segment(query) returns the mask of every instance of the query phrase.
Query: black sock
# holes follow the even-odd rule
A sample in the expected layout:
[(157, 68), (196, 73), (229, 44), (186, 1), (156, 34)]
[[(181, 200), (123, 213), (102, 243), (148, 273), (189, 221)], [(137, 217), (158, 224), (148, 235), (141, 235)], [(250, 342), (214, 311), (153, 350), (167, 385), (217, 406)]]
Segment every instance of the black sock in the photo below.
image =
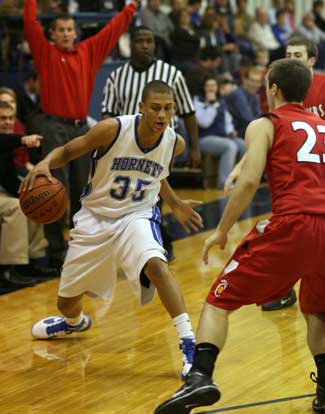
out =
[(314, 358), (317, 368), (317, 372), (318, 382), (323, 385), (325, 385), (325, 353), (321, 354), (315, 355)]
[(218, 347), (213, 344), (209, 343), (201, 343), (195, 346), (195, 350), (194, 363), (193, 361), (192, 370), (196, 369), (206, 373), (210, 377), (212, 377), (216, 360), (218, 355), (220, 351), (219, 351)]

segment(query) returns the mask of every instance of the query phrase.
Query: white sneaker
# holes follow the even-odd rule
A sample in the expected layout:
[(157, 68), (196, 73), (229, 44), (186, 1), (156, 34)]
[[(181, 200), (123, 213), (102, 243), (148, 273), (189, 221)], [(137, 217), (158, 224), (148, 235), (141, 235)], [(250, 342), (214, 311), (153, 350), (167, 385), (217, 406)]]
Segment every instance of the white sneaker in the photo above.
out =
[(74, 332), (82, 332), (91, 328), (91, 319), (85, 314), (80, 324), (75, 326), (68, 325), (64, 317), (58, 316), (52, 316), (42, 319), (34, 324), (32, 328), (32, 337), (39, 339), (50, 339), (56, 337), (63, 337), (71, 334)]

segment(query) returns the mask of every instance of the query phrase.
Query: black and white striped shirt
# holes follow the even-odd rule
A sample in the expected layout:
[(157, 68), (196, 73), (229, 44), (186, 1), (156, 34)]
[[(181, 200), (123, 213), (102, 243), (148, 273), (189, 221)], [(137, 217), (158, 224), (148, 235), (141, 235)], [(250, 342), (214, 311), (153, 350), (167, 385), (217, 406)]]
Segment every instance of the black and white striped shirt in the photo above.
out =
[[(176, 67), (161, 60), (154, 60), (147, 70), (140, 72), (134, 69), (129, 62), (112, 72), (108, 78), (104, 90), (104, 98), (102, 104), (102, 115), (118, 116), (128, 114), (134, 114), (139, 112), (139, 104), (144, 86), (152, 80), (161, 80), (173, 87), (177, 111), (178, 116), (193, 114), (195, 111), (191, 96), (187, 87), (186, 82), (182, 74)], [(175, 118), (171, 126), (175, 127), (176, 120)]]

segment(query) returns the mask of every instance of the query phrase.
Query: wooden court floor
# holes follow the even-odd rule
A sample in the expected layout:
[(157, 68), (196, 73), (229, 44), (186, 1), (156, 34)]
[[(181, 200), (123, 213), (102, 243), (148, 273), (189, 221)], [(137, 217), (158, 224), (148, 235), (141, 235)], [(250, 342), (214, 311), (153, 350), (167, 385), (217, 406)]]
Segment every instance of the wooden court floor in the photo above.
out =
[[(152, 414), (155, 407), (174, 392), (181, 384), (179, 377), (181, 360), (176, 333), (157, 296), (153, 303), (142, 308), (133, 296), (126, 281), (122, 277), (118, 283), (113, 302), (109, 303), (86, 298), (84, 309), (93, 319), (93, 329), (64, 339), (48, 341), (35, 341), (31, 339), (30, 330), (33, 322), (45, 316), (56, 314), (56, 300), (57, 280), (44, 283), (0, 297), (1, 325), (0, 336), (0, 414)], [(255, 306), (249, 306), (232, 314), (228, 341), (218, 360), (215, 378), (222, 392), (222, 399), (213, 406), (193, 411), (197, 413), (280, 414), (301, 414), (312, 413), (311, 404), (315, 387), (309, 379), (309, 373), (314, 369), (313, 362), (305, 344), (305, 323), (297, 305), (285, 310), (265, 313)], [(227, 249), (223, 252), (215, 250), (211, 256), (210, 264), (206, 267), (201, 261), (201, 248), (209, 231), (174, 242), (176, 259), (170, 266), (182, 288), (193, 324), (196, 328), (202, 303), (215, 277), (239, 241), (256, 221), (255, 217), (240, 222), (233, 228)], [(196, 192), (193, 197), (202, 198), (208, 201), (217, 194)]]

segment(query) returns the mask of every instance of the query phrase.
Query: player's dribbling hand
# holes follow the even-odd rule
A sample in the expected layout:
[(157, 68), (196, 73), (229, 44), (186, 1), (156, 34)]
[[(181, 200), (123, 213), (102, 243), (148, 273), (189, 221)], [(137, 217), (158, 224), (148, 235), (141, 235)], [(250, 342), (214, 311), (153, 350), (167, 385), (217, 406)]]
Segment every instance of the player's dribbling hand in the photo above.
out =
[(216, 230), (211, 236), (206, 239), (204, 245), (202, 254), (202, 258), (205, 264), (208, 264), (208, 253), (211, 247), (215, 246), (219, 246), (222, 250), (224, 249), (227, 242), (227, 235), (226, 235), (222, 233), (218, 230)]
[(47, 163), (41, 161), (41, 162), (36, 165), (26, 176), (22, 182), (19, 188), (18, 192), (20, 193), (31, 190), (33, 188), (34, 182), (37, 176), (46, 176), (50, 182), (54, 182), (54, 178), (51, 174)]
[(194, 200), (181, 200), (173, 209), (173, 213), (175, 217), (181, 224), (187, 233), (190, 233), (191, 230), (198, 231), (204, 227), (203, 221), (201, 215), (191, 208), (202, 204), (202, 202)]
[(29, 148), (40, 147), (41, 143), (41, 141), (43, 138), (43, 137), (39, 135), (33, 134), (34, 135), (23, 136), (21, 139), (21, 143)]

